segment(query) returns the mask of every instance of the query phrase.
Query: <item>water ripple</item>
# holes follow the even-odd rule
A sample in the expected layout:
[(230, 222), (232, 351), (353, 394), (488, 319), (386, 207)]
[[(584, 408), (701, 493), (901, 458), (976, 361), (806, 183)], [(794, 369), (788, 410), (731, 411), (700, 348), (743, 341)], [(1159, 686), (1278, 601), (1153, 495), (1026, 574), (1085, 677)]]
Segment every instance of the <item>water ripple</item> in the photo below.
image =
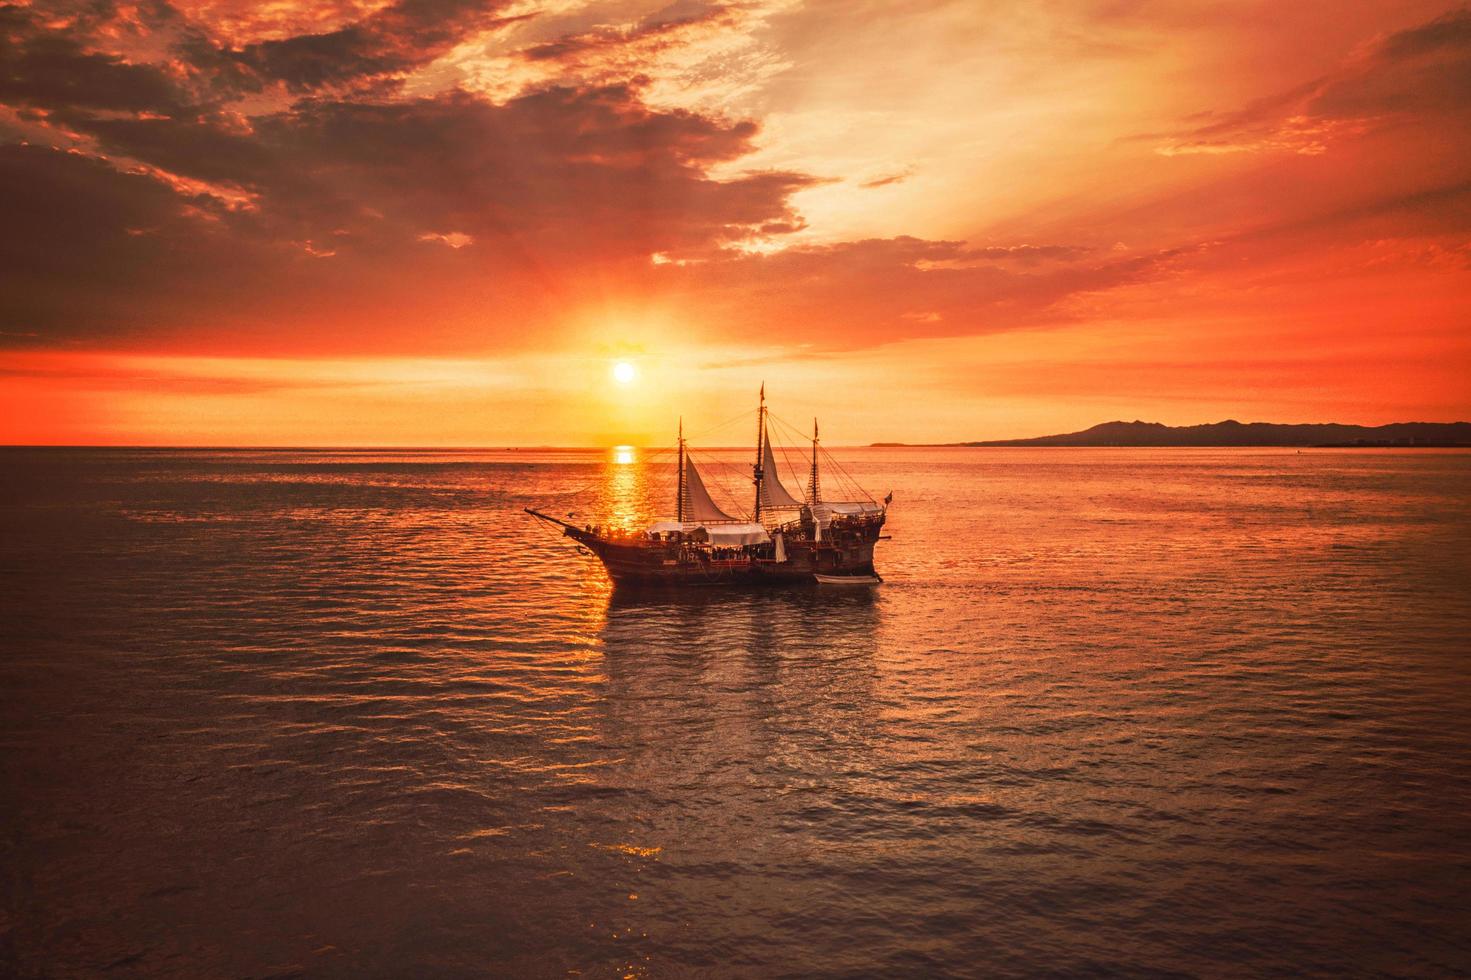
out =
[(1442, 974), (1471, 971), (1460, 911), (1471, 899), (1471, 683), (1471, 454), (1431, 452), (872, 450), (853, 453), (854, 477), (899, 497), (877, 561), (888, 582), (876, 592), (615, 595), (599, 569), (527, 520), (519, 508), (593, 484), (592, 500), (558, 497), (569, 508), (650, 514), (662, 471), (575, 453), (6, 452), (0, 479), (0, 590), (6, 597), (0, 754), (7, 804), (0, 971), (17, 976), (663, 976)]

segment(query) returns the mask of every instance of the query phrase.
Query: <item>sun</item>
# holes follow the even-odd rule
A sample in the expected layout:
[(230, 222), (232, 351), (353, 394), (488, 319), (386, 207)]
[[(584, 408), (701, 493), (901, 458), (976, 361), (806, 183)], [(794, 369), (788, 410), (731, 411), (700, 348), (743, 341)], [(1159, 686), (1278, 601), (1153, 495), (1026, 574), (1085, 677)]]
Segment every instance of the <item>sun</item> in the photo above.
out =
[(612, 374), (615, 381), (622, 385), (628, 385), (636, 380), (638, 373), (635, 365), (627, 361), (617, 361), (612, 368)]

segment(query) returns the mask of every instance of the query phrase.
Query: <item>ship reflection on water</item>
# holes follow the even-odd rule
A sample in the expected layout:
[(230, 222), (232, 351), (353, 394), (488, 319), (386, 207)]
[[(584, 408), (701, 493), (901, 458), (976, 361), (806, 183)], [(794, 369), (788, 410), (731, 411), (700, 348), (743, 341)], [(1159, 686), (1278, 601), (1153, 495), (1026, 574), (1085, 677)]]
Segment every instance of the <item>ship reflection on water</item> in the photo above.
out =
[[(604, 705), (611, 744), (640, 745), (639, 755), (646, 760), (660, 759), (656, 775), (648, 764), (637, 768), (648, 792), (669, 792), (692, 781), (708, 783), (713, 812), (707, 816), (717, 826), (732, 820), (751, 826), (776, 823), (769, 791), (781, 787), (782, 754), (804, 750), (792, 739), (798, 729), (825, 742), (870, 726), (880, 708), (873, 695), (882, 599), (865, 592), (858, 594), (772, 590), (715, 590), (659, 596), (614, 589), (601, 635), (608, 683)], [(728, 759), (730, 771), (717, 764), (703, 772), (694, 758)], [(851, 744), (839, 756), (857, 748)]]

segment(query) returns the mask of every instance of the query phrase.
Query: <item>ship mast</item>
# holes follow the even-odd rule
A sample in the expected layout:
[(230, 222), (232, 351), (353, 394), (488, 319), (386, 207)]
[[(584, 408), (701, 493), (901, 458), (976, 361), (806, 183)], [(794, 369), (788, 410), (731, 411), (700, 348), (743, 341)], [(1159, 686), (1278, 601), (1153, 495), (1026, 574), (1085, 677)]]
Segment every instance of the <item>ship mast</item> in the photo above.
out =
[(819, 502), (820, 496), (819, 469), (819, 444), (818, 421), (814, 417), (814, 424), (812, 442), (811, 466), (808, 493), (808, 505), (814, 505)]
[(758, 413), (758, 422), (755, 461), (753, 467), (753, 482), (755, 487), (754, 522), (759, 523), (761, 519), (761, 503), (764, 475), (762, 463), (763, 459), (765, 424), (764, 381), (761, 386)]
[(685, 479), (685, 443), (682, 433), (682, 416), (679, 421), (678, 440), (678, 466), (677, 489), (677, 520), (683, 525), (684, 517), (686, 488)]

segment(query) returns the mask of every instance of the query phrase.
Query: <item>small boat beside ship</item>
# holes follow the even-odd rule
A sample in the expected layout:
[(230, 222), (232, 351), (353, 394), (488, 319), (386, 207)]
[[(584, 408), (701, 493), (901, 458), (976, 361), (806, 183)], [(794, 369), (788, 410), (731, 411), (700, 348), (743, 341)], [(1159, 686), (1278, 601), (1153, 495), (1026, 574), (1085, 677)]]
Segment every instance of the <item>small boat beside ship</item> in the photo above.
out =
[(830, 500), (822, 492), (821, 448), (814, 419), (808, 481), (799, 498), (781, 482), (769, 433), (763, 385), (758, 409), (756, 453), (752, 469), (754, 492), (751, 515), (729, 513), (714, 501), (685, 441), (681, 424), (677, 450), (677, 482), (673, 515), (641, 530), (574, 524), (530, 507), (524, 510), (533, 517), (555, 527), (600, 561), (616, 584), (665, 586), (776, 585), (872, 586), (882, 582), (874, 567), (874, 549), (882, 534), (892, 493), (879, 502), (860, 490), (863, 500)]

